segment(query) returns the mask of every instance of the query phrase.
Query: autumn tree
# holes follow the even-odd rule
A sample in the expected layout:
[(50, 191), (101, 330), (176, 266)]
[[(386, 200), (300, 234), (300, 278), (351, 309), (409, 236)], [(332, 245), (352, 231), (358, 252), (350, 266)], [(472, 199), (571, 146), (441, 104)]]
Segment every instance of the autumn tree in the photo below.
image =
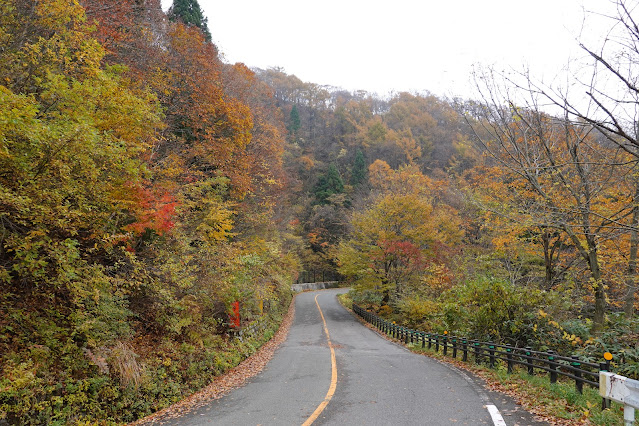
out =
[(446, 186), (442, 183), (435, 181), (426, 176), (414, 165), (394, 170), (382, 160), (376, 160), (369, 168), (370, 181), (376, 193), (370, 205), (362, 211), (353, 213), (351, 222), (353, 229), (348, 239), (340, 243), (337, 255), (340, 273), (354, 281), (360, 290), (370, 289), (382, 295), (382, 302), (396, 306), (405, 298), (415, 294), (436, 294), (452, 284), (446, 258), (452, 253), (448, 250), (459, 242), (463, 233), (455, 208), (444, 203), (438, 192)]
[(488, 78), (482, 88), (487, 103), (482, 131), (490, 137), (479, 139), (483, 147), (498, 166), (488, 172), (505, 184), (503, 202), (507, 199), (515, 212), (524, 212), (529, 227), (535, 226), (542, 230), (550, 229), (563, 233), (589, 270), (588, 285), (594, 296), (593, 328), (600, 331), (604, 325), (607, 301), (606, 288), (612, 285), (607, 279), (602, 260), (603, 249), (609, 242), (628, 234), (628, 221), (634, 207), (634, 193), (629, 191), (624, 177), (634, 174), (634, 163), (621, 148), (614, 149), (601, 143), (594, 137), (592, 126), (586, 123), (579, 124), (556, 118), (539, 111), (535, 96), (531, 96), (526, 107), (518, 107), (504, 87), (491, 84)]
[[(613, 10), (601, 12), (589, 12), (584, 21), (586, 26), (591, 20), (605, 21), (610, 29), (600, 45), (594, 46), (582, 41), (579, 45), (586, 55), (586, 61), (578, 63), (575, 71), (580, 77), (567, 87), (543, 85), (527, 75), (522, 75), (524, 82), (515, 84), (541, 96), (565, 112), (566, 116), (574, 121), (587, 123), (597, 130), (608, 143), (619, 147), (635, 158), (639, 158), (639, 128), (636, 124), (639, 118), (639, 87), (637, 83), (637, 72), (639, 61), (639, 27), (633, 13), (636, 6), (633, 2), (625, 0), (614, 0), (609, 3)], [(639, 245), (639, 207), (635, 206), (631, 216), (630, 230), (631, 248), (626, 269), (628, 278), (624, 309), (628, 317), (633, 316), (637, 287), (637, 253)], [(639, 195), (639, 179), (635, 181), (633, 193)]]
[(417, 279), (417, 273), (426, 267), (426, 251), (432, 242), (429, 223), (433, 208), (429, 203), (414, 196), (394, 196), (389, 194), (381, 198), (370, 208), (361, 213), (355, 213), (352, 220), (353, 232), (349, 240), (340, 244), (338, 257), (340, 273), (355, 280), (358, 284), (373, 288), (383, 295), (383, 304), (397, 303), (410, 281)]
[[(159, 105), (151, 94), (137, 91), (126, 76), (125, 69), (117, 66), (101, 67), (104, 49), (91, 36), (91, 26), (86, 22), (84, 11), (77, 3), (61, 0), (46, 0), (30, 6), (22, 2), (0, 2), (0, 7), (9, 14), (3, 14), (5, 37), (0, 38), (4, 54), (0, 72), (3, 84), (0, 88), (0, 189), (1, 231), (0, 273), (3, 289), (0, 299), (0, 310), (24, 324), (20, 331), (11, 332), (12, 325), (2, 321), (3, 333), (14, 334), (13, 347), (3, 346), (2, 353), (9, 354), (31, 344), (45, 344), (58, 356), (77, 356), (82, 345), (93, 348), (130, 337), (131, 329), (126, 320), (131, 313), (125, 300), (130, 291), (122, 282), (119, 268), (129, 257), (126, 250), (131, 241), (128, 228), (143, 218), (147, 227), (162, 233), (172, 227), (170, 208), (161, 212), (165, 200), (147, 204), (143, 201), (147, 175), (142, 159), (147, 150), (156, 140), (156, 129), (161, 126)], [(37, 337), (50, 332), (51, 340), (45, 343)], [(70, 346), (56, 345), (56, 341), (75, 342)]]

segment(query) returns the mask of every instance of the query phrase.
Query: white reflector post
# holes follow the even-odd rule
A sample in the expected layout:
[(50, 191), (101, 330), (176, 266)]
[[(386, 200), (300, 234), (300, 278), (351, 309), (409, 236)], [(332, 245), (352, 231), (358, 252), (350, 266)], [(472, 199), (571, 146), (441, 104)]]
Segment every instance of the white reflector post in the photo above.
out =
[(630, 379), (626, 377), (613, 374), (609, 372), (600, 372), (599, 392), (602, 397), (624, 404), (624, 421), (626, 426), (631, 426), (635, 424), (635, 408), (639, 408), (639, 381)]

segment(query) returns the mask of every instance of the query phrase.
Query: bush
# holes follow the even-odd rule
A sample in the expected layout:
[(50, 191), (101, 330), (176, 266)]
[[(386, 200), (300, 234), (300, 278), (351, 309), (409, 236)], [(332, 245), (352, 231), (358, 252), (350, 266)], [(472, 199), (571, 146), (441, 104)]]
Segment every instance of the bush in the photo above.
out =
[(549, 304), (550, 294), (538, 290), (521, 287), (517, 287), (506, 281), (483, 277), (479, 277), (464, 284), (456, 286), (444, 293), (440, 299), (442, 315), (441, 324), (449, 333), (471, 337), (477, 339), (520, 346), (525, 346), (536, 337), (535, 321), (540, 308)]
[[(70, 339), (62, 342), (62, 336), (57, 336), (56, 346), (34, 345), (27, 351), (5, 354), (0, 360), (0, 424), (3, 420), (11, 424), (44, 424), (59, 425), (88, 423), (115, 424), (130, 422), (171, 405), (207, 385), (215, 377), (234, 367), (254, 352), (275, 333), (288, 306), (291, 294), (282, 294), (282, 300), (271, 304), (272, 310), (259, 319), (259, 332), (249, 333), (234, 338), (212, 334), (198, 342), (165, 338), (159, 342), (138, 343), (117, 341), (110, 347), (91, 350), (81, 347)], [(146, 346), (146, 355), (139, 355)]]

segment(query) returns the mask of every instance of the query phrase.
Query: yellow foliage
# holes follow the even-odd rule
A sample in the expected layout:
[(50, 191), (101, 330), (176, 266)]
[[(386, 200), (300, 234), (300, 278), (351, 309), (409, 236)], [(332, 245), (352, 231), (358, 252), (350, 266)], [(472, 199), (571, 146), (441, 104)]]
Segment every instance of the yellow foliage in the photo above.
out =
[(231, 232), (234, 226), (233, 216), (235, 213), (229, 206), (216, 200), (205, 200), (203, 204), (206, 204), (207, 212), (203, 219), (202, 223), (197, 228), (197, 230), (205, 234), (209, 241), (214, 243), (225, 240), (233, 235)]

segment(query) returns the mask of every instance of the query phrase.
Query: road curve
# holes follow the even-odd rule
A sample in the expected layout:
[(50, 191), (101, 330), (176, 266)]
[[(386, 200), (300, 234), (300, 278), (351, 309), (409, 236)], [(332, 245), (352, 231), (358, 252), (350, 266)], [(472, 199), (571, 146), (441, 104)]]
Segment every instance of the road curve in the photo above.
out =
[[(287, 339), (276, 352), (264, 371), (252, 379), (243, 387), (180, 418), (170, 420), (169, 424), (182, 426), (219, 425), (301, 425), (310, 420), (316, 425), (349, 425), (354, 424), (377, 425), (527, 425), (537, 424), (528, 413), (522, 411), (506, 398), (487, 393), (473, 380), (463, 373), (431, 358), (415, 354), (401, 346), (388, 341), (364, 326), (338, 303), (335, 296), (344, 290), (336, 289), (299, 294), (296, 299), (296, 314)], [(487, 406), (493, 411), (507, 404), (506, 422), (495, 421)], [(324, 327), (325, 321), (335, 355), (333, 363)], [(337, 383), (330, 386), (337, 370)]]

